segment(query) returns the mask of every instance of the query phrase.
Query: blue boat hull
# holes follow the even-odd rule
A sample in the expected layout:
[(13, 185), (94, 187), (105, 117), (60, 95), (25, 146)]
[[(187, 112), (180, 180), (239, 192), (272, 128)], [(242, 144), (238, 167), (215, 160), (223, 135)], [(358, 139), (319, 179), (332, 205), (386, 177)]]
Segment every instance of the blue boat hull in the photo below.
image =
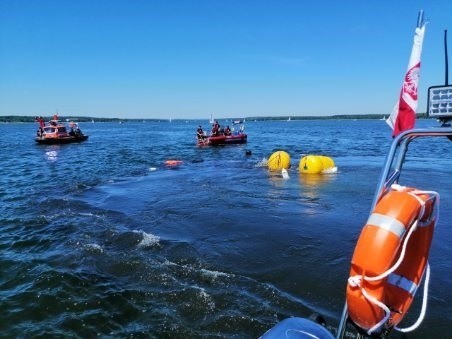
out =
[(333, 339), (334, 337), (326, 328), (319, 324), (315, 322), (308, 319), (302, 318), (292, 317), (294, 318), (288, 318), (276, 324), (276, 325), (261, 336), (260, 339), (281, 339), (279, 338), (296, 339), (308, 338), (312, 339), (314, 338), (325, 339)]

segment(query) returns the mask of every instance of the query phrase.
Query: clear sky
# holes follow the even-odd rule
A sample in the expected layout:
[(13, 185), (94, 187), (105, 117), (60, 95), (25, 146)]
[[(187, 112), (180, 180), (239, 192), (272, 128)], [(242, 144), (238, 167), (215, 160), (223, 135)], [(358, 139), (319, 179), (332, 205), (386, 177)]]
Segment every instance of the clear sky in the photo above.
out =
[[(0, 0), (0, 115), (50, 115), (58, 111), (63, 116), (80, 116), (134, 118), (208, 118), (211, 113), (220, 118), (255, 116), (278, 116), (356, 114), (390, 114), (399, 94), (411, 50), (418, 11), (423, 8), (428, 23), (424, 40), (419, 91), (420, 98), (418, 112), (425, 112), (427, 86), (444, 84), (444, 29), (452, 36), (452, 0), (357, 1), (247, 0), (123, 0)], [(452, 55), (452, 38), (450, 38), (448, 55)]]

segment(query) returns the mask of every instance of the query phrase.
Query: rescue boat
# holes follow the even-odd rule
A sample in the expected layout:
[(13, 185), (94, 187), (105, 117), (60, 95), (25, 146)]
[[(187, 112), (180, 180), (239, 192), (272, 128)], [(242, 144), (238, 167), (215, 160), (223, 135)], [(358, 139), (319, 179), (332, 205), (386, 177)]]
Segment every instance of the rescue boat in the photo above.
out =
[(39, 128), (37, 132), (37, 136), (35, 137), (35, 141), (40, 144), (64, 144), (82, 142), (88, 140), (88, 135), (83, 134), (76, 123), (70, 123), (70, 131), (68, 132), (67, 126), (57, 120), (51, 120), (48, 125)]
[(230, 133), (226, 134), (222, 131), (219, 131), (218, 134), (209, 136), (205, 135), (197, 135), (197, 144), (200, 146), (216, 146), (236, 144), (242, 144), (247, 143), (247, 135), (244, 131), (244, 124), (242, 120), (238, 120), (233, 122), (233, 127)]
[(242, 144), (247, 143), (247, 136), (244, 132), (236, 135), (225, 135), (211, 136), (203, 138), (198, 138), (198, 145), (203, 146), (208, 146), (206, 145), (215, 146), (221, 145), (238, 144)]

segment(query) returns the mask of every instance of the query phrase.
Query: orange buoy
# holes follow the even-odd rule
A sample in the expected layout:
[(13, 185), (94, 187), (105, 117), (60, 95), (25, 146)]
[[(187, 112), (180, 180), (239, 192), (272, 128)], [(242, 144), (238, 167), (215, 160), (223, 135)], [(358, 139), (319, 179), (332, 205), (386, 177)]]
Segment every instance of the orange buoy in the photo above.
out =
[(423, 276), (426, 267), (436, 219), (435, 212), (433, 214), (435, 197), (425, 193), (421, 193), (411, 188), (403, 191), (390, 191), (380, 199), (362, 231), (356, 245), (351, 264), (350, 276), (346, 294), (348, 311), (350, 318), (356, 325), (365, 330), (370, 334), (379, 332), (385, 329), (390, 330), (402, 320), (411, 305), (416, 291)]
[(166, 160), (165, 163), (165, 165), (170, 166), (177, 166), (183, 163), (182, 162), (181, 160)]

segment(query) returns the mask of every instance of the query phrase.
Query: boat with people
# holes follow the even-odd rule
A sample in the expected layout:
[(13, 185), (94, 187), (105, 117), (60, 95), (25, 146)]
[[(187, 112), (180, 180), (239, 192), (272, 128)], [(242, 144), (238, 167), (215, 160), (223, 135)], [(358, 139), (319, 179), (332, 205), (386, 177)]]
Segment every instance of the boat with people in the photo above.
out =
[(83, 133), (79, 127), (78, 123), (70, 122), (68, 127), (59, 120), (57, 115), (53, 115), (53, 119), (46, 123), (42, 117), (36, 117), (36, 121), (39, 123), (39, 127), (37, 131), (37, 136), (35, 137), (35, 141), (40, 144), (64, 144), (82, 142), (88, 140), (88, 135), (83, 134)]
[(197, 134), (197, 144), (200, 146), (214, 146), (236, 144), (242, 144), (247, 143), (247, 135), (244, 131), (244, 120), (234, 120), (231, 129), (228, 124), (225, 128), (221, 127), (218, 121), (214, 121), (210, 135), (207, 135), (205, 131), (203, 131), (202, 127), (198, 125)]

